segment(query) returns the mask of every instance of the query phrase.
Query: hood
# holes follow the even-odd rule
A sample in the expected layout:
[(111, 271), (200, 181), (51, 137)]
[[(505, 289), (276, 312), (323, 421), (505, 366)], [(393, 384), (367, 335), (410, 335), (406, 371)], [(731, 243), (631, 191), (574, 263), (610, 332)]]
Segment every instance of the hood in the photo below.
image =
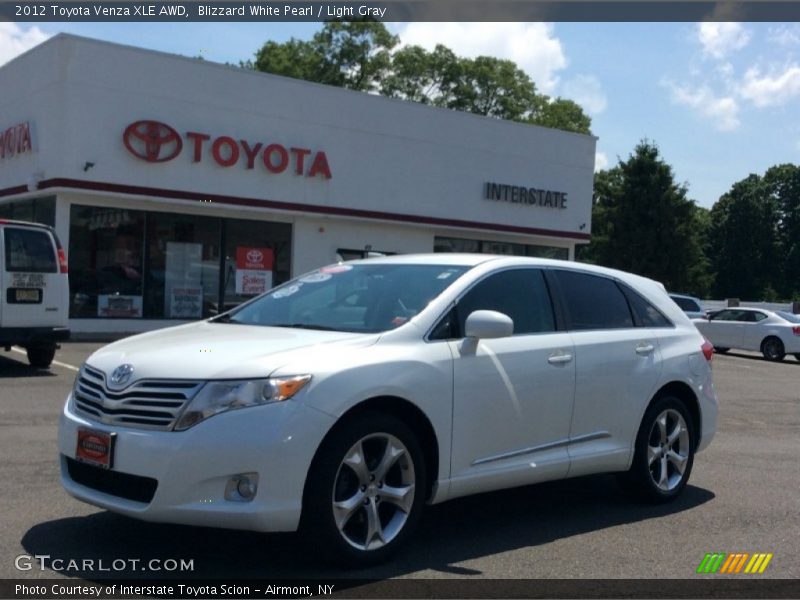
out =
[(368, 346), (376, 342), (379, 336), (375, 334), (365, 334), (256, 326), (226, 323), (213, 323), (205, 321), (145, 333), (121, 340), (99, 349), (87, 359), (87, 364), (104, 372), (108, 378), (115, 368), (128, 363), (134, 368), (130, 382), (142, 379), (178, 379), (199, 380), (267, 377), (288, 360), (290, 355), (296, 360), (298, 350), (321, 351), (324, 345), (331, 345), (330, 352), (336, 352), (336, 348)]

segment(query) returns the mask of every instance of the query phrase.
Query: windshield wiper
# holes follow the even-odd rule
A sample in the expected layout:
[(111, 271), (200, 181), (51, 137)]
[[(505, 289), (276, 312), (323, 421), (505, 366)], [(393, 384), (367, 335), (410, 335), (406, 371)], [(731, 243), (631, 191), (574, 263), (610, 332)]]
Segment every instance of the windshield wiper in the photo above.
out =
[(304, 323), (285, 323), (281, 324), (266, 324), (265, 326), (273, 327), (296, 328), (313, 330), (330, 331), (340, 331), (338, 328), (331, 327), (320, 325)]
[(237, 320), (234, 320), (230, 314), (226, 313), (210, 319), (210, 322), (215, 323), (226, 323), (241, 324), (241, 322)]

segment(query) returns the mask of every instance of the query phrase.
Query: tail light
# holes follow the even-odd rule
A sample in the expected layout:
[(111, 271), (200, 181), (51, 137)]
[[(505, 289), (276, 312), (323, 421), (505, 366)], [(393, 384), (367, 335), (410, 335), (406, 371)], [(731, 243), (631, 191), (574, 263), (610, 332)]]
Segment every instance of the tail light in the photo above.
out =
[(701, 347), (701, 350), (704, 356), (707, 361), (711, 362), (713, 358), (714, 348), (710, 341), (704, 338), (704, 342)]
[(792, 328), (793, 334), (797, 336), (800, 336), (800, 326), (796, 326)]
[(68, 273), (68, 264), (65, 252), (62, 247), (57, 249), (59, 263), (60, 273)]
[(56, 243), (59, 266), (60, 273), (64, 274), (68, 273), (68, 263), (66, 254), (57, 235), (53, 231), (53, 235)]

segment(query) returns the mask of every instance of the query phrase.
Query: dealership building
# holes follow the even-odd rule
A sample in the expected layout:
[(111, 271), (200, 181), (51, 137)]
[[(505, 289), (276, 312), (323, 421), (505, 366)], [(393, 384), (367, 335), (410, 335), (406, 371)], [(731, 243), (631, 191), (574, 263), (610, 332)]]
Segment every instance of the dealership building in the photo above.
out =
[(215, 314), (283, 281), (325, 264), (379, 253), (478, 252), (574, 259), (575, 246), (590, 240), (595, 137), (494, 119), (275, 76), (189, 58), (61, 34), (0, 67), (0, 217), (52, 224), (68, 252), (70, 273), (70, 327), (79, 334), (140, 331)]

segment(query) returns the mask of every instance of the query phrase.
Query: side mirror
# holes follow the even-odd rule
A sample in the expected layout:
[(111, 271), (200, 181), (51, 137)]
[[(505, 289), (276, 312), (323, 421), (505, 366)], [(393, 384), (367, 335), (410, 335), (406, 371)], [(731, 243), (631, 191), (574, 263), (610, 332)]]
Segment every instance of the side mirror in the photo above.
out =
[(513, 335), (513, 320), (505, 314), (496, 311), (486, 310), (477, 310), (468, 315), (465, 324), (465, 335), (467, 338), (484, 339), (489, 339), (507, 337)]

